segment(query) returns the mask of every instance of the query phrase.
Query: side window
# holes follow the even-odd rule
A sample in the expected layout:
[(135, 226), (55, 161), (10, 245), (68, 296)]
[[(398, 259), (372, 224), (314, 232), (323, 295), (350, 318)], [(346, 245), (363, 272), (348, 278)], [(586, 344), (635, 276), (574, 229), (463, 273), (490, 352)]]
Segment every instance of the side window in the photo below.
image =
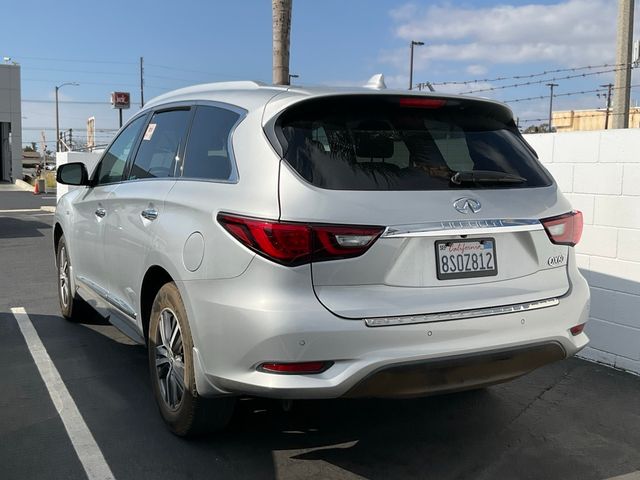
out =
[(232, 171), (231, 156), (228, 150), (229, 138), (232, 129), (239, 117), (238, 113), (226, 109), (206, 106), (197, 106), (187, 145), (182, 172), (182, 176), (188, 178), (198, 178), (218, 180), (228, 180)]
[(132, 122), (122, 131), (104, 155), (96, 172), (95, 177), (97, 185), (112, 183), (121, 181), (123, 176), (124, 168), (134, 143), (144, 123), (146, 116), (143, 115)]
[(129, 179), (156, 178), (171, 177), (175, 176), (175, 165), (180, 148), (184, 141), (190, 115), (190, 110), (182, 109), (155, 113), (151, 119), (145, 131), (129, 175)]

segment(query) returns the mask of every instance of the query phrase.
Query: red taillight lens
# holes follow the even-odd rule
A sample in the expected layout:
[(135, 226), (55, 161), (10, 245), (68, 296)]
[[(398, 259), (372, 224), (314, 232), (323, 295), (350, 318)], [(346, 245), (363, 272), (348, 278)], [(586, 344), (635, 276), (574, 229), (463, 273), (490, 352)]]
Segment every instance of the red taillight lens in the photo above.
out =
[(570, 328), (570, 331), (573, 336), (580, 335), (578, 334), (582, 333), (585, 327), (585, 324), (583, 323)]
[(298, 374), (314, 374), (321, 373), (328, 369), (332, 364), (332, 362), (317, 361), (313, 362), (291, 363), (264, 363), (259, 366), (258, 370), (271, 373)]
[(282, 222), (244, 217), (220, 213), (218, 217), (219, 223), (240, 242), (260, 254), (276, 262), (290, 266), (298, 265), (315, 261), (332, 260), (342, 258), (349, 258), (361, 255), (371, 246), (384, 230), (382, 227), (337, 226)]
[(404, 97), (399, 99), (399, 103), (401, 107), (409, 107), (418, 108), (435, 109), (443, 107), (447, 102), (447, 100), (441, 99), (428, 98), (412, 97)]
[(572, 212), (555, 217), (548, 218), (541, 221), (550, 239), (554, 244), (574, 246), (580, 241), (583, 229), (583, 216), (581, 211), (573, 211)]

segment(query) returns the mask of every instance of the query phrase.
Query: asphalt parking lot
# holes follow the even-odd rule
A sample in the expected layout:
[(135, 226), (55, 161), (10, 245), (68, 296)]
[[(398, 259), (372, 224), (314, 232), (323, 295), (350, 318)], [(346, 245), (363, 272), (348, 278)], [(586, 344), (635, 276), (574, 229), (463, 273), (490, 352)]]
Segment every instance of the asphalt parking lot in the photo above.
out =
[(83, 323), (71, 324), (59, 316), (52, 245), (52, 215), (39, 207), (54, 204), (52, 196), (39, 196), (0, 188), (0, 361), (4, 368), (0, 382), (0, 479), (77, 479), (88, 478), (59, 413), (70, 408), (63, 395), (51, 397), (11, 308), (22, 306), (115, 479), (329, 478), (520, 479), (581, 479), (640, 478), (640, 378), (575, 358), (553, 364), (511, 383), (474, 392), (402, 401), (348, 400), (294, 402), (292, 411), (285, 413), (278, 402), (256, 399), (241, 400), (230, 428), (222, 434), (186, 441), (167, 432), (156, 410), (149, 385), (144, 347), (134, 345), (87, 307)]

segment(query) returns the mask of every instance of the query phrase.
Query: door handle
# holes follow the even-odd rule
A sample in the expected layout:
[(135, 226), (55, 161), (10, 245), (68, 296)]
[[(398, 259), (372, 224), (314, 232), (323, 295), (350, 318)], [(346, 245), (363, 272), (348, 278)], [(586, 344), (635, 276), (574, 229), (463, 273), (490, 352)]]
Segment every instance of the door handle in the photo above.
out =
[(157, 219), (158, 215), (159, 214), (157, 210), (153, 208), (150, 208), (146, 209), (141, 212), (141, 216), (146, 219), (152, 221), (156, 219)]
[(104, 208), (100, 207), (95, 210), (95, 215), (100, 218), (102, 218), (106, 216), (106, 211)]

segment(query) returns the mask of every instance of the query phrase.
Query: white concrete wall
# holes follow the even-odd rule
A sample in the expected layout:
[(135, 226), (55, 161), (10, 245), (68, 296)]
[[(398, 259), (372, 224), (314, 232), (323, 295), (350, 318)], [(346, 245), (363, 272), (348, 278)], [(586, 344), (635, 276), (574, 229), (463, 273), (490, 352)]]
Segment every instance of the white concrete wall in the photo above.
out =
[[(75, 162), (80, 162), (85, 164), (90, 178), (102, 154), (102, 150), (94, 152), (60, 152), (56, 153), (56, 168), (63, 164)], [(76, 188), (71, 186), (58, 184), (56, 195), (58, 200), (71, 189)]]
[(591, 339), (590, 346), (582, 352), (582, 356), (640, 374), (640, 129), (598, 131), (525, 135), (574, 207), (584, 213), (585, 226), (582, 240), (576, 248), (579, 266), (590, 284), (592, 296), (591, 317), (586, 330)]
[(22, 136), (21, 93), (20, 69), (19, 65), (14, 65), (0, 64), (0, 122), (7, 122), (11, 124), (11, 162), (4, 165), (4, 171), (0, 179), (14, 181), (18, 179), (22, 180)]

